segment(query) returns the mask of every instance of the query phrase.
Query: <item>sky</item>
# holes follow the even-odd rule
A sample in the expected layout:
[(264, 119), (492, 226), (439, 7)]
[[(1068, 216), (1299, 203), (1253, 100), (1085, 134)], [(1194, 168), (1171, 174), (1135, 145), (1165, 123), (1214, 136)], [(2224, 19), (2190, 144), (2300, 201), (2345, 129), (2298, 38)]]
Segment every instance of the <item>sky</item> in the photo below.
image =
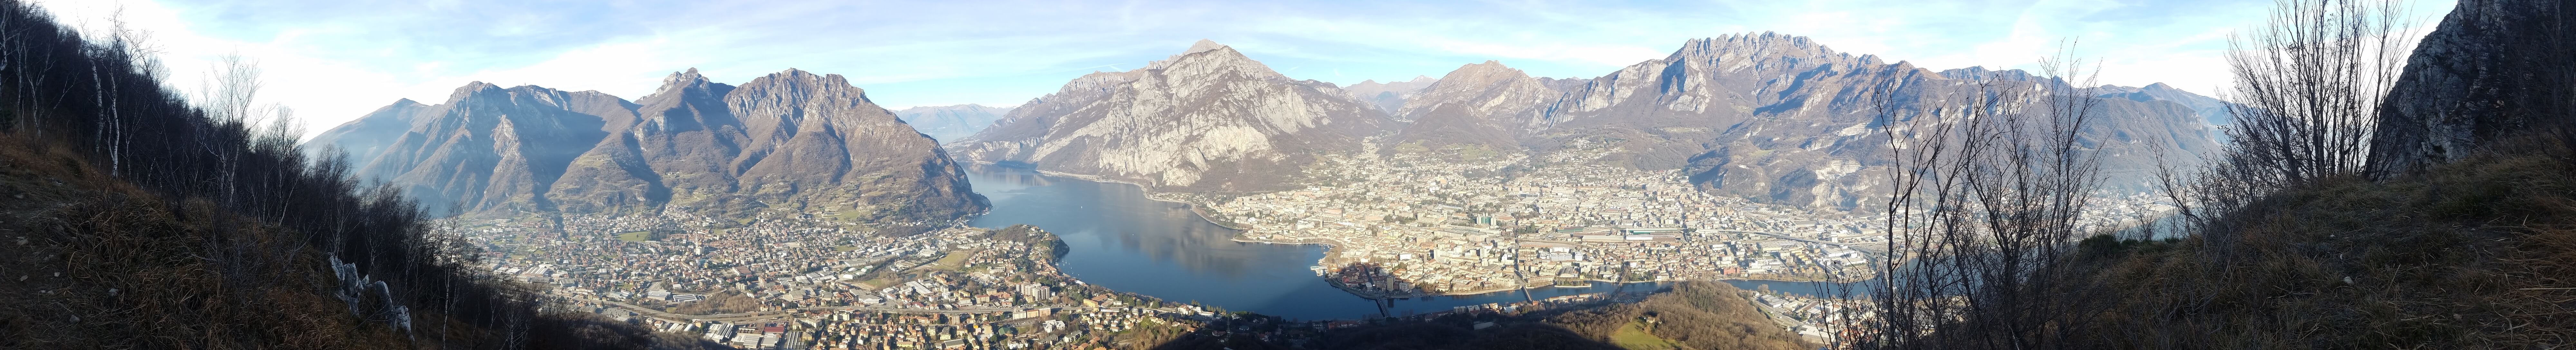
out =
[[(2031, 69), (2071, 39), (2075, 56), (2095, 60), (2101, 83), (2138, 87), (2159, 82), (2208, 96), (2230, 83), (2223, 58), (2228, 33), (2260, 24), (2272, 0), (2020, 0), (1984, 1), (1893, 0), (1555, 1), (876, 1), (786, 0), (734, 1), (601, 0), (35, 0), (63, 20), (98, 32), (117, 22), (144, 33), (171, 72), (172, 85), (190, 92), (220, 57), (236, 53), (258, 63), (264, 72), (260, 100), (293, 108), (310, 136), (403, 98), (436, 105), (469, 81), (600, 91), (632, 100), (650, 94), (672, 72), (695, 68), (717, 82), (738, 83), (791, 68), (846, 76), (875, 102), (890, 109), (974, 103), (1007, 108), (1055, 91), (1066, 81), (1092, 72), (1132, 70), (1181, 51), (1202, 38), (1228, 45), (1290, 77), (1346, 84), (1440, 76), (1461, 65), (1494, 60), (1544, 78), (1592, 78), (1672, 53), (1688, 39), (1761, 32), (1806, 36), (1841, 53), (1870, 54), (1935, 70), (1976, 66)], [(2428, 25), (2449, 11), (2455, 0), (2409, 0), (2412, 15)]]

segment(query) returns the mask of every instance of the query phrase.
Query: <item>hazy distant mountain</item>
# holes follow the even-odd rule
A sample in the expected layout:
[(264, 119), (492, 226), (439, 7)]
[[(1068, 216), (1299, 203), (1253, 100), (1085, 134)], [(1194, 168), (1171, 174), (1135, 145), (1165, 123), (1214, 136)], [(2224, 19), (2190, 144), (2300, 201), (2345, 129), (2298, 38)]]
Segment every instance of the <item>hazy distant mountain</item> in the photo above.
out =
[(2228, 114), (2227, 103), (2216, 98), (2199, 95), (2175, 88), (2163, 83), (2154, 83), (2142, 88), (2108, 85), (2095, 88), (2104, 92), (2101, 97), (2123, 98), (2142, 102), (2160, 100), (2176, 102), (2190, 108), (2207, 123), (2214, 125), (2226, 125), (2232, 123), (2232, 116)]
[(392, 104), (381, 108), (353, 121), (326, 131), (308, 142), (306, 149), (316, 160), (331, 147), (346, 151), (351, 166), (365, 166), (377, 156), (386, 152), (388, 147), (400, 138), (424, 112), (439, 109), (407, 99), (400, 99)]
[[(2216, 98), (2199, 95), (2178, 89), (2162, 83), (2154, 83), (2142, 88), (2108, 85), (2094, 88), (2102, 92), (2101, 97), (2127, 99), (2140, 102), (2167, 101), (2178, 103), (2193, 110), (2195, 115), (2204, 122), (2213, 126), (2225, 126), (2233, 123), (2233, 117), (2228, 109), (2229, 103)], [(2211, 128), (2207, 131), (2212, 140), (2221, 143), (2227, 142), (2227, 136), (2220, 128)]]
[(970, 191), (961, 171), (934, 142), (874, 104), (839, 75), (819, 75), (792, 70), (761, 77), (739, 87), (710, 82), (693, 69), (671, 75), (657, 92), (633, 103), (594, 91), (568, 93), (529, 85), (506, 89), (478, 82), (460, 89), (444, 104), (415, 108), (406, 100), (327, 132), (313, 144), (363, 145), (399, 118), (417, 119), (380, 154), (353, 154), (351, 159), (367, 159), (358, 175), (391, 182), (435, 208), (469, 212), (645, 213), (673, 209), (734, 218), (773, 208), (802, 213), (833, 211), (852, 221), (946, 221), (982, 209), (983, 199)]
[(1429, 86), (1438, 81), (1427, 76), (1418, 76), (1410, 81), (1379, 83), (1372, 80), (1364, 80), (1363, 82), (1341, 87), (1355, 97), (1372, 104), (1385, 113), (1393, 113), (1418, 91)]
[(1356, 152), (1362, 139), (1387, 127), (1385, 113), (1327, 82), (1288, 79), (1231, 48), (1202, 39), (1182, 53), (1133, 71), (1095, 73), (1072, 80), (1058, 91), (1013, 109), (1001, 122), (950, 147), (974, 161), (1022, 164), (1045, 170), (1097, 176), (1149, 185), (1161, 190), (1204, 192), (1239, 192), (1289, 188), (1300, 167), (1315, 161), (1313, 155)]
[(1544, 116), (1547, 104), (1559, 99), (1563, 92), (1549, 87), (1542, 81), (1495, 61), (1465, 65), (1451, 72), (1409, 100), (1397, 113), (1399, 119), (1411, 121), (1392, 138), (1394, 146), (1381, 148), (1386, 152), (1427, 152), (1473, 161), (1486, 155), (1523, 152), (1517, 137), (1524, 128)]
[(964, 105), (915, 107), (893, 112), (901, 119), (923, 133), (942, 142), (955, 141), (974, 134), (989, 126), (1013, 109), (1006, 107), (998, 108), (974, 104)]

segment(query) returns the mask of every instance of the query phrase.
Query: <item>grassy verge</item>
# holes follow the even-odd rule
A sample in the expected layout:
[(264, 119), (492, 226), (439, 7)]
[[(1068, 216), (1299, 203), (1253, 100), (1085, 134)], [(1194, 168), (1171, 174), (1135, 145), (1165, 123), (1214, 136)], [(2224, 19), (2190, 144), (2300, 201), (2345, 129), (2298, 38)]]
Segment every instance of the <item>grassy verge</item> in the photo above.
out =
[[(0, 243), (0, 309), (0, 348), (220, 348), (397, 349), (408, 340), (383, 324), (359, 320), (334, 296), (322, 254), (308, 247), (297, 247), (300, 236), (226, 214), (206, 201), (168, 201), (109, 177), (61, 148), (38, 149), (0, 138), (0, 199)], [(291, 253), (235, 256), (232, 251)]]
[(2117, 348), (2223, 347), (2228, 348), (2550, 348), (2576, 339), (2576, 288), (2576, 270), (2576, 186), (2576, 168), (2556, 156), (2486, 156), (2435, 168), (2430, 175), (2379, 182), (2348, 179), (2290, 191), (2225, 217), (2223, 231), (2240, 238), (2223, 242), (2198, 236), (2173, 242), (2094, 243), (2085, 248), (2095, 257), (2061, 292), (2104, 304), (2095, 318), (2067, 321), (2077, 341)]
[(1612, 343), (1623, 348), (1633, 350), (1662, 350), (1682, 348), (1682, 344), (1678, 344), (1662, 338), (1657, 337), (1649, 333), (1642, 322), (1630, 322), (1613, 333), (1610, 338)]
[(949, 252), (938, 260), (920, 267), (920, 269), (955, 271), (963, 267), (966, 261), (974, 252), (956, 251), (958, 252)]

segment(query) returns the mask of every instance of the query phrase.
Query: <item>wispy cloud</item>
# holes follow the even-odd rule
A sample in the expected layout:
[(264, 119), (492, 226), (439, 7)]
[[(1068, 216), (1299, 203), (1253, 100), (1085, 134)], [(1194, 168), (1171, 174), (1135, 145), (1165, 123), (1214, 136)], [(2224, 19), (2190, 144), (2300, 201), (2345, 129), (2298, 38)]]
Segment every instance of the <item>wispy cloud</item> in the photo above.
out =
[[(1863, 0), (1575, 1), (1331, 1), (1284, 3), (1176, 1), (1013, 1), (935, 2), (788, 0), (781, 1), (569, 0), (123, 0), (127, 22), (154, 31), (183, 85), (217, 55), (237, 51), (265, 62), (272, 85), (266, 96), (301, 110), (317, 132), (402, 97), (436, 103), (468, 80), (606, 92), (632, 98), (649, 93), (668, 72), (694, 67), (721, 81), (740, 81), (789, 68), (845, 75), (887, 107), (971, 103), (1011, 105), (1054, 91), (1063, 81), (1094, 71), (1137, 67), (1205, 38), (1229, 44), (1295, 77), (1345, 83), (1441, 75), (1461, 64), (1498, 60), (1544, 77), (1591, 77), (1668, 54), (1689, 38), (1766, 31), (1808, 36), (1839, 51), (1906, 60), (1931, 68), (2028, 67), (2069, 38), (2082, 40), (2080, 55), (2099, 58), (2104, 83), (2135, 85), (2164, 82), (2205, 94), (2227, 82), (2223, 61), (2225, 32), (2257, 23), (2270, 0), (2016, 0), (1980, 1)], [(40, 0), (68, 18), (102, 18), (114, 1)], [(2451, 6), (2447, 0), (2422, 0), (2413, 7), (2436, 16)]]

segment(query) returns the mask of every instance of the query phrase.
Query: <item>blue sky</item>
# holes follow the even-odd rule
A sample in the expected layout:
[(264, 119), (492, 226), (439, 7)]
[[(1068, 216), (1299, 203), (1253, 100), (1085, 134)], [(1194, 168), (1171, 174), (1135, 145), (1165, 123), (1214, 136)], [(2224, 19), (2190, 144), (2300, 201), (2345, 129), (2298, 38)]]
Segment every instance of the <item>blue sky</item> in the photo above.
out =
[[(1007, 1), (977, 2), (553, 0), (41, 0), (68, 21), (98, 26), (118, 8), (129, 25), (150, 31), (179, 85), (192, 86), (214, 57), (235, 51), (262, 63), (268, 85), (261, 98), (295, 108), (315, 133), (403, 97), (438, 104), (456, 87), (472, 81), (606, 92), (631, 99), (647, 94), (670, 72), (695, 67), (720, 82), (735, 83), (789, 68), (846, 76), (888, 108), (971, 103), (1010, 107), (1055, 90), (1065, 81), (1090, 72), (1134, 69), (1179, 51), (1202, 37), (1229, 45), (1291, 77), (1345, 84), (1441, 75), (1461, 65), (1494, 59), (1542, 77), (1595, 77), (1644, 60), (1665, 57), (1687, 39), (1764, 30), (1808, 37), (1842, 52), (1873, 54), (1938, 70), (1980, 65), (2027, 68), (2065, 39), (2080, 39), (2079, 55), (2100, 59), (2103, 83), (2136, 86), (2162, 82), (2207, 95), (2228, 82), (2223, 61), (2226, 33), (2259, 23), (2271, 0), (1758, 1), (1313, 1)], [(2450, 0), (2415, 0), (2409, 6), (2428, 23), (2450, 9)]]

